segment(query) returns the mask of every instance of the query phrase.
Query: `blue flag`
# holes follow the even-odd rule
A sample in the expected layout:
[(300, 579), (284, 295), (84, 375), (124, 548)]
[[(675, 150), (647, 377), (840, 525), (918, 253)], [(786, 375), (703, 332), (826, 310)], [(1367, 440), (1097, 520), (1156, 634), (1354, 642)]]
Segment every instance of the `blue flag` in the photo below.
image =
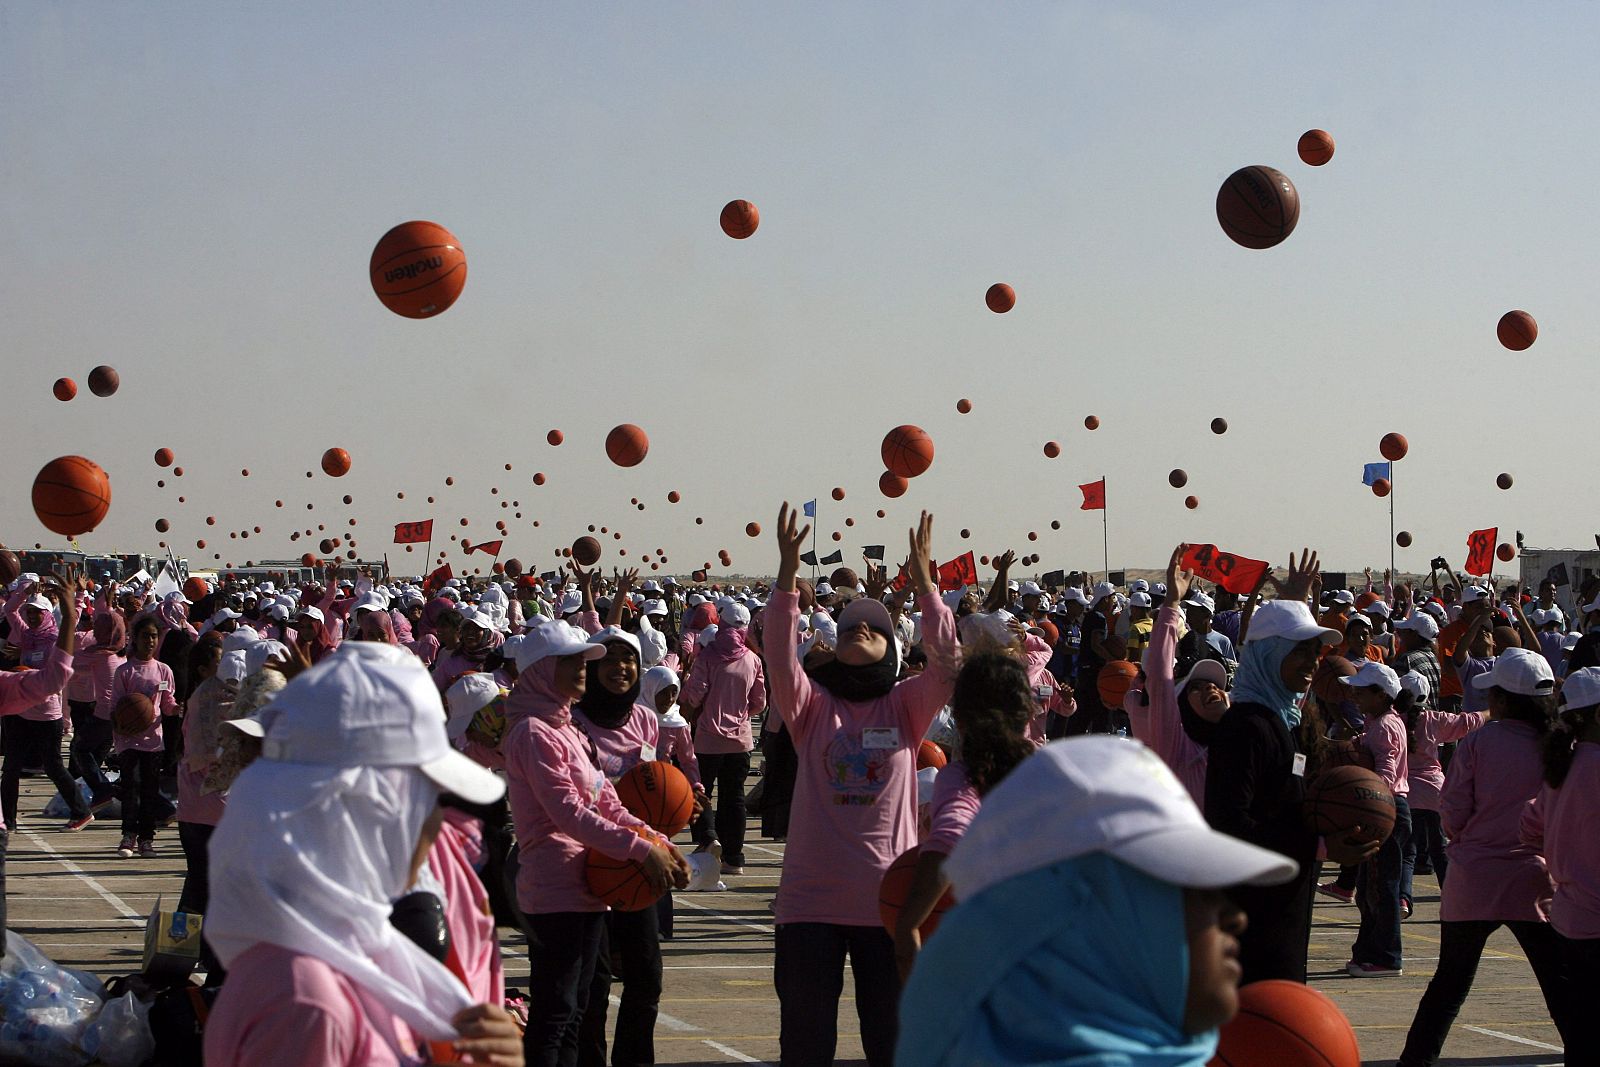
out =
[(1363, 484), (1370, 487), (1379, 479), (1388, 479), (1390, 475), (1390, 462), (1384, 462), (1368, 463), (1364, 465), (1363, 476)]
[(804, 503), (803, 508), (803, 516), (816, 518), (816, 498)]

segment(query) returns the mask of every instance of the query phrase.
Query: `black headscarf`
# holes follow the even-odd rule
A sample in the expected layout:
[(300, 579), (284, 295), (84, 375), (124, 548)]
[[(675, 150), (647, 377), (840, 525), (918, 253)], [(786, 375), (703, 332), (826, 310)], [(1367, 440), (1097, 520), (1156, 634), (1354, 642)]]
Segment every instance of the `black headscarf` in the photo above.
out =
[(883, 658), (877, 663), (857, 666), (844, 664), (836, 658), (808, 671), (810, 678), (840, 700), (857, 703), (869, 702), (888, 694), (896, 684), (898, 672), (895, 637), (881, 630), (874, 630), (886, 638), (886, 650)]
[[(617, 729), (627, 721), (639, 697), (642, 673), (637, 670), (633, 685), (626, 693), (618, 694), (608, 690), (599, 678), (601, 666), (604, 662), (604, 657), (588, 661), (586, 665), (586, 683), (584, 696), (575, 704), (588, 720), (600, 728)], [(628, 643), (614, 639), (605, 643), (608, 650), (613, 644), (621, 643), (632, 652), (633, 648)]]

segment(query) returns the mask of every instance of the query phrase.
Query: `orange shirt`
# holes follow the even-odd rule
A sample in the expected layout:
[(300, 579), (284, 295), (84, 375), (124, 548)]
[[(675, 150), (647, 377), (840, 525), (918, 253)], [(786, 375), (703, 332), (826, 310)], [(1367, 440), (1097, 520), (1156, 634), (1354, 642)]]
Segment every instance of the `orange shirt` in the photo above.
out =
[(1463, 616), (1443, 627), (1440, 631), (1437, 643), (1437, 652), (1441, 667), (1441, 696), (1459, 696), (1464, 694), (1459, 675), (1453, 662), (1453, 654), (1456, 647), (1467, 631), (1469, 624), (1468, 620)]

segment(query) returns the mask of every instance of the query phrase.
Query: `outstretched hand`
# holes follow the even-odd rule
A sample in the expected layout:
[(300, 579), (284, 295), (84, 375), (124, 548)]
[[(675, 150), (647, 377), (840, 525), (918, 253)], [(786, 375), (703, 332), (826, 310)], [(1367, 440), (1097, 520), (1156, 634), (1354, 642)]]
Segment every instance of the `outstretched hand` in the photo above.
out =
[(910, 583), (915, 593), (919, 596), (935, 592), (937, 588), (933, 580), (931, 570), (931, 546), (933, 518), (930, 513), (923, 511), (917, 526), (910, 531), (910, 552), (909, 569)]
[(1308, 548), (1302, 548), (1298, 564), (1292, 552), (1289, 561), (1289, 577), (1283, 582), (1277, 584), (1282, 599), (1306, 601), (1310, 594), (1314, 585), (1320, 585), (1321, 567), (1317, 552)]
[(1193, 578), (1192, 572), (1183, 568), (1182, 561), (1190, 546), (1186, 543), (1181, 543), (1175, 548), (1170, 560), (1166, 576), (1167, 602), (1176, 604), (1182, 601), (1190, 590)]
[(795, 580), (800, 564), (800, 556), (803, 544), (811, 529), (809, 524), (799, 525), (799, 516), (785, 501), (780, 508), (775, 533), (778, 542), (780, 558), (777, 588), (790, 593), (795, 590)]

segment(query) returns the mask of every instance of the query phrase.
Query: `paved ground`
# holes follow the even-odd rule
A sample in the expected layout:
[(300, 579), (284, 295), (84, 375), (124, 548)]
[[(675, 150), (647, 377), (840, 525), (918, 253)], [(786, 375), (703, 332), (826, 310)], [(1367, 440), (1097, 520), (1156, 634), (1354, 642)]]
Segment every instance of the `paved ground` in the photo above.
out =
[[(677, 895), (677, 939), (665, 945), (666, 989), (657, 1036), (658, 1060), (675, 1064), (777, 1063), (778, 1014), (771, 985), (772, 929), (768, 907), (779, 877), (783, 846), (752, 837), (747, 873), (725, 892)], [(116, 856), (117, 827), (103, 822), (74, 835), (38, 815), (51, 787), (42, 779), (25, 780), (20, 831), (12, 835), (8, 868), (10, 925), (59, 961), (106, 977), (138, 968), (144, 918), (161, 894), (173, 900), (180, 889), (184, 864), (175, 829), (158, 835), (156, 860), (125, 860)], [(1438, 944), (1436, 884), (1431, 878), (1418, 880), (1418, 912), (1405, 926), (1406, 974), (1401, 978), (1357, 981), (1341, 971), (1355, 933), (1356, 908), (1319, 897), (1312, 946), (1313, 984), (1336, 999), (1355, 1025), (1368, 1064), (1393, 1063), (1418, 1000), (1435, 967)], [(1559, 1064), (1559, 1042), (1527, 965), (1514, 940), (1502, 930), (1491, 940), (1473, 992), (1445, 1048), (1447, 1065)], [(847, 976), (839, 1051), (840, 1062), (860, 1062)], [(507, 973), (512, 984), (528, 972), (521, 940), (506, 930)]]

